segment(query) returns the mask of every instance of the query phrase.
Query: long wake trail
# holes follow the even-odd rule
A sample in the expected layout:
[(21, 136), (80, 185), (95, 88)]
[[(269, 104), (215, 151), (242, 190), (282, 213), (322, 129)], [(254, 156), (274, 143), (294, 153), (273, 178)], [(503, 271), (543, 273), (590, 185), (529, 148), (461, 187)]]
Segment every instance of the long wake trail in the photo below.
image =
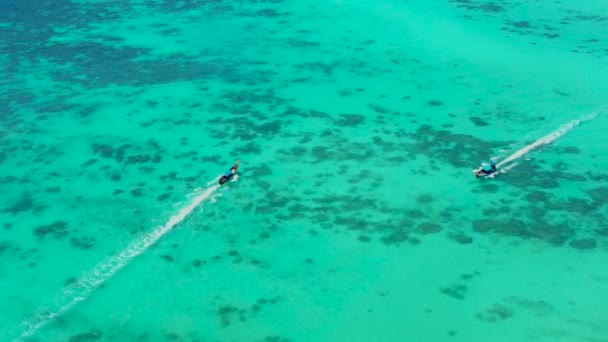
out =
[(583, 122), (591, 120), (595, 118), (598, 113), (594, 113), (580, 119), (573, 120), (563, 125), (556, 130), (545, 136), (522, 148), (518, 150), (514, 153), (503, 160), (496, 164), (497, 169), (498, 168), (523, 156), (539, 146), (546, 145), (551, 143), (567, 133), (574, 128)]
[(68, 311), (80, 302), (86, 300), (94, 289), (105, 282), (125, 266), (133, 259), (144, 252), (151, 246), (171, 230), (175, 226), (185, 219), (194, 209), (210, 197), (220, 186), (216, 184), (213, 186), (211, 181), (204, 190), (190, 201), (188, 205), (179, 210), (179, 212), (170, 218), (166, 223), (134, 242), (118, 254), (99, 264), (91, 271), (79, 279), (76, 283), (65, 289), (59, 294), (54, 302), (39, 310), (29, 319), (22, 323), (21, 335), (15, 340), (18, 341), (32, 335), (55, 319)]

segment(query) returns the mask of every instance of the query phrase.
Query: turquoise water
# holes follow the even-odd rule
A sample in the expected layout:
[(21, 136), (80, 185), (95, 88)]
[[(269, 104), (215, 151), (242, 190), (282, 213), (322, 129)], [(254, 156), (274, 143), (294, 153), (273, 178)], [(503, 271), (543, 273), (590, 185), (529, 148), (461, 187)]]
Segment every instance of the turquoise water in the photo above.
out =
[[(607, 9), (596, 1), (527, 2), (505, 1), (263, 1), (6, 1), (0, 3), (0, 105), (0, 341), (608, 341), (608, 268), (608, 181), (606, 92), (608, 82)], [(550, 139), (512, 162), (495, 178), (475, 179), (470, 170), (494, 157), (501, 161), (545, 137)], [(239, 177), (222, 187), (216, 185), (218, 176), (240, 158)], [(573, 124), (558, 137), (560, 126)]]

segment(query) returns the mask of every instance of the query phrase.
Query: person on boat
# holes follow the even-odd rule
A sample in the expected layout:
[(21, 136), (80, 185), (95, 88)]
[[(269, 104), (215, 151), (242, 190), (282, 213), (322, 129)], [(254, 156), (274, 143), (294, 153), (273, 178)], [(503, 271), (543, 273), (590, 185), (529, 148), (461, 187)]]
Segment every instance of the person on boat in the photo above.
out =
[(220, 184), (223, 184), (229, 180), (237, 171), (240, 160), (237, 160), (235, 164), (223, 175), (221, 177), (219, 181)]
[(491, 164), (485, 165), (477, 171), (475, 173), (476, 177), (480, 177), (489, 175), (497, 171), (496, 165), (493, 163)]
[(237, 171), (240, 161), (241, 160), (237, 160), (235, 163), (230, 169), (227, 173), (229, 172), (231, 174), (235, 174)]

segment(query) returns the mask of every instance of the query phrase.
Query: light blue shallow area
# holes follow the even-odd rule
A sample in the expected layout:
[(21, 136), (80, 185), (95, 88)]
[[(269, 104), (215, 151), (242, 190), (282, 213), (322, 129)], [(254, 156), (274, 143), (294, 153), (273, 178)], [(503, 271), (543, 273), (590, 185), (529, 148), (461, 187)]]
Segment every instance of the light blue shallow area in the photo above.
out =
[[(608, 308), (602, 304), (608, 296), (608, 225), (607, 62), (606, 37), (608, 10), (598, 1), (527, 2), (523, 1), (299, 1), (18, 1), (8, 0), (0, 7), (0, 341), (608, 341)], [(495, 178), (476, 179), (471, 171), (491, 159), (503, 161)], [(239, 158), (239, 175), (220, 188), (216, 180)]]

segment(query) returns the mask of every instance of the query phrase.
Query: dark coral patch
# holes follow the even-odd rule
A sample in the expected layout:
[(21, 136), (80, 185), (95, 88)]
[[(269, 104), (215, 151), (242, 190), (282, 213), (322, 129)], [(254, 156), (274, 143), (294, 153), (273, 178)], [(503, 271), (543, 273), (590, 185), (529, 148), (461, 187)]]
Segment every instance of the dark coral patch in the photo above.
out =
[(502, 220), (494, 219), (484, 219), (473, 222), (473, 230), (480, 233), (494, 232), (502, 235), (519, 237), (525, 239), (536, 238), (541, 239), (553, 245), (560, 245), (564, 243), (572, 230), (565, 225), (554, 225), (541, 221), (537, 221), (533, 224), (529, 224), (521, 220), (515, 219), (506, 219)]
[(114, 171), (110, 173), (110, 179), (113, 181), (120, 181), (122, 177), (119, 171)]
[(499, 303), (497, 303), (483, 312), (476, 315), (477, 319), (489, 322), (495, 322), (507, 319), (513, 316), (514, 312), (511, 308)]
[(504, 142), (487, 142), (470, 135), (452, 133), (446, 130), (437, 130), (433, 127), (425, 124), (420, 126), (415, 133), (407, 135), (414, 141), (409, 147), (409, 153), (413, 156), (420, 154), (428, 155), (437, 160), (443, 161), (458, 167), (470, 167), (471, 160), (483, 160), (487, 158), (487, 151), (508, 144)]
[(386, 245), (397, 245), (403, 242), (408, 241), (409, 237), (408, 233), (405, 229), (399, 228), (395, 228), (386, 236), (381, 238), (380, 241), (384, 243)]
[(53, 235), (55, 239), (60, 239), (68, 235), (67, 222), (63, 221), (57, 221), (51, 224), (40, 226), (34, 229), (34, 233), (40, 240), (48, 235)]
[(318, 146), (314, 146), (311, 151), (312, 156), (315, 160), (315, 162), (320, 162), (330, 160), (352, 160), (360, 162), (366, 161), (374, 155), (372, 148), (364, 144), (356, 143), (351, 143), (349, 144), (341, 144), (329, 146), (324, 145)]
[(437, 107), (442, 105), (443, 103), (441, 101), (437, 100), (432, 100), (428, 101), (428, 103), (431, 107), (432, 106)]
[(461, 232), (450, 232), (449, 234), (448, 232), (448, 237), (452, 240), (461, 244), (469, 244), (473, 242), (473, 238), (470, 237)]
[(595, 230), (595, 233), (599, 235), (600, 236), (608, 237), (608, 228), (603, 228)]
[(368, 107), (374, 111), (381, 114), (385, 114), (389, 112), (389, 110), (379, 105), (372, 104), (368, 104)]
[(480, 220), (473, 222), (473, 230), (480, 233), (483, 233), (494, 230), (495, 228), (501, 224), (500, 222), (495, 220), (489, 219), (482, 219), (484, 220)]
[(143, 193), (143, 189), (141, 188), (135, 188), (130, 191), (131, 195), (135, 197), (141, 197), (142, 193)]
[[(288, 150), (282, 149), (277, 151), (277, 153), (298, 158), (303, 156), (308, 152), (307, 148), (306, 148), (302, 146), (294, 146)], [(266, 174), (268, 175), (272, 174), (272, 171), (268, 171), (271, 172)]]
[(360, 124), (364, 121), (365, 117), (361, 115), (357, 114), (340, 114), (341, 119), (334, 120), (335, 125), (345, 127), (355, 126)]
[(422, 194), (417, 197), (417, 201), (420, 203), (427, 204), (432, 202), (433, 201), (433, 197), (430, 195), (426, 194)]
[(608, 187), (598, 187), (592, 189), (588, 191), (589, 196), (594, 200), (596, 205), (603, 205), (607, 203), (608, 203)]
[(92, 248), (94, 246), (95, 240), (94, 238), (82, 237), (80, 238), (71, 238), (70, 240), (71, 244), (74, 248), (78, 248), (84, 250)]
[(533, 26), (527, 21), (509, 21), (509, 24), (517, 28), (530, 28)]
[(267, 336), (261, 341), (266, 342), (290, 342), (290, 340), (289, 339), (274, 335), (270, 336)]
[(551, 196), (550, 193), (545, 192), (541, 191), (530, 191), (526, 196), (526, 200), (527, 200), (532, 203), (543, 202), (545, 202), (549, 200)]
[(104, 334), (100, 331), (95, 329), (87, 333), (78, 334), (70, 337), (68, 342), (83, 342), (96, 341), (101, 339), (103, 335)]
[(239, 310), (235, 307), (230, 305), (226, 305), (219, 307), (216, 312), (216, 314), (220, 320), (221, 326), (225, 327), (230, 325), (232, 320), (233, 316), (237, 314)]
[(539, 187), (547, 189), (551, 188), (555, 188), (559, 187), (559, 182), (549, 177), (546, 177), (542, 178), (538, 178), (536, 183), (535, 185), (539, 186)]
[(166, 340), (171, 341), (183, 341), (182, 337), (179, 334), (175, 333), (166, 333), (165, 336)]
[(441, 292), (451, 297), (456, 299), (463, 300), (465, 296), (467, 289), (466, 285), (460, 284), (453, 284), (450, 286), (441, 288)]
[(162, 255), (161, 258), (166, 261), (169, 262), (173, 262), (175, 260), (173, 256), (169, 255)]
[(506, 10), (503, 6), (496, 2), (489, 2), (470, 0), (449, 0), (452, 2), (456, 3), (458, 7), (468, 10), (473, 11), (479, 11), (489, 13), (497, 13), (502, 12)]
[(572, 229), (565, 224), (551, 224), (541, 221), (537, 221), (534, 225), (534, 229), (529, 232), (530, 237), (537, 238), (541, 239), (553, 245), (560, 245), (564, 244), (568, 236), (572, 235)]
[(596, 209), (596, 207), (594, 204), (583, 199), (575, 198), (568, 198), (567, 201), (562, 201), (546, 202), (545, 208), (549, 210), (566, 211), (577, 213), (585, 215), (590, 213)]
[(28, 191), (24, 191), (19, 199), (12, 204), (7, 207), (3, 209), (3, 212), (7, 212), (13, 214), (17, 214), (21, 212), (26, 212), (31, 210), (35, 208), (36, 206), (34, 198)]
[(257, 133), (264, 135), (270, 135), (270, 136), (278, 134), (282, 128), (283, 122), (279, 120), (272, 120), (274, 121), (266, 122), (266, 123), (255, 126), (255, 129)]
[(365, 220), (353, 217), (336, 216), (336, 217), (334, 221), (335, 224), (340, 226), (344, 226), (352, 230), (359, 230), (363, 231), (367, 230), (365, 229), (370, 226), (369, 222)]
[(404, 213), (405, 213), (407, 217), (414, 219), (418, 219), (426, 217), (426, 215), (423, 211), (416, 209), (408, 209), (410, 210), (405, 210)]
[(0, 244), (0, 256), (6, 252), (11, 248), (11, 243), (7, 241), (1, 241)]
[(112, 146), (103, 144), (93, 144), (92, 149), (94, 153), (99, 155), (104, 158), (112, 158), (114, 153), (114, 149)]
[[(132, 85), (158, 84), (176, 81), (218, 77), (231, 82), (238, 81), (238, 65), (229, 61), (215, 62), (202, 62), (190, 56), (175, 54), (169, 58), (158, 59), (138, 60), (138, 57), (149, 54), (149, 50), (141, 48), (125, 47), (117, 47), (99, 42), (86, 41), (77, 43), (57, 43), (35, 48), (32, 51), (60, 65), (64, 63), (65, 56), (78, 56), (70, 60), (81, 73), (76, 73), (62, 70), (55, 72), (53, 76), (58, 80), (82, 85), (88, 87), (98, 87), (113, 83), (117, 84)], [(112, 60), (122, 60), (121, 67), (117, 68), (110, 64)], [(86, 76), (81, 78), (82, 73)]]
[(597, 242), (593, 239), (577, 239), (579, 240), (574, 240), (570, 242), (570, 246), (574, 248), (582, 250), (589, 249), (595, 249), (597, 246)]
[[(99, 143), (94, 143), (91, 147), (93, 153), (103, 158), (112, 159), (119, 163), (132, 164), (159, 163), (162, 159), (162, 154), (164, 151), (156, 141), (150, 138), (146, 143), (139, 145), (127, 144), (122, 144), (116, 147), (111, 145)], [(154, 153), (146, 153), (142, 151), (154, 151)]]
[(158, 154), (153, 155), (147, 154), (140, 154), (138, 155), (134, 155), (128, 156), (126, 160), (125, 159), (125, 164), (127, 164), (148, 163), (149, 162), (158, 163), (162, 161), (162, 157)]
[(254, 142), (249, 142), (249, 143), (234, 148), (232, 152), (231, 153), (232, 156), (249, 155), (257, 155), (261, 154), (262, 150), (261, 146), (258, 144)]
[(424, 222), (424, 223), (419, 224), (416, 231), (422, 234), (434, 234), (439, 232), (443, 229), (440, 225), (428, 222)]
[(370, 242), (371, 240), (371, 238), (367, 236), (363, 235), (362, 235), (358, 237), (358, 240), (362, 242)]
[(572, 146), (568, 146), (561, 149), (562, 152), (568, 154), (578, 154), (580, 153), (580, 149), (576, 147)]
[(477, 117), (472, 116), (474, 117), (469, 117), (469, 118), (475, 125), (480, 127), (484, 127), (489, 125), (490, 124), (481, 118)]
[(568, 179), (578, 179), (580, 178), (568, 174), (560, 170), (554, 171), (545, 171), (542, 166), (532, 162), (522, 163), (518, 166), (518, 172), (509, 173), (504, 179), (509, 183), (515, 186), (526, 187), (540, 187), (546, 189), (558, 188), (559, 184), (558, 180), (561, 178)]
[[(15, 182), (18, 180), (16, 177), (12, 176), (8, 175), (10, 176), (4, 176), (0, 177), (0, 184), (14, 183)], [(0, 163), (2, 160), (3, 154), (4, 153), (0, 152)]]
[(166, 200), (166, 199), (170, 197), (170, 193), (165, 193), (163, 194), (162, 194), (157, 197), (157, 201), (162, 202)]
[(273, 174), (272, 170), (267, 164), (263, 164), (260, 166), (254, 167), (250, 169), (249, 169), (248, 173), (251, 173), (253, 176), (258, 177), (265, 176), (269, 176)]
[(77, 279), (73, 277), (70, 277), (65, 280), (63, 284), (65, 285), (63, 286), (67, 286), (73, 284), (77, 282)]

